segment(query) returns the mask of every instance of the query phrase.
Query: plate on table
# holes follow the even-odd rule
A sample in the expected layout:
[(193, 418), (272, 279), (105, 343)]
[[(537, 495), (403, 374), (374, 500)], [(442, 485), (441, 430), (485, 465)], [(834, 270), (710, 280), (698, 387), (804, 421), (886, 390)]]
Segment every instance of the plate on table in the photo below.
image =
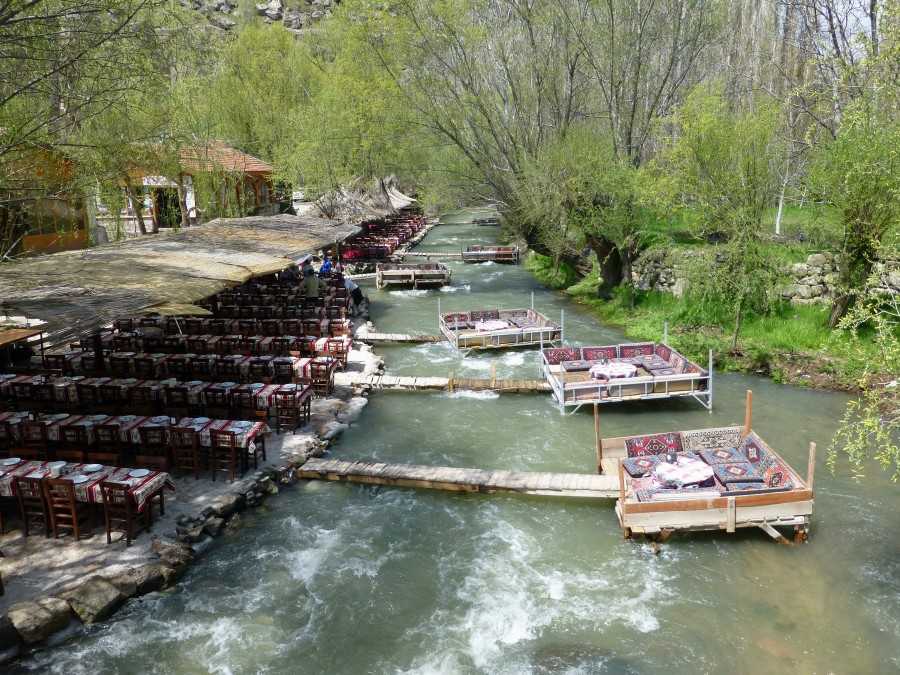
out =
[(103, 465), (99, 464), (89, 464), (82, 467), (82, 471), (85, 473), (95, 473), (103, 469)]
[(168, 423), (171, 419), (167, 416), (155, 416), (150, 418), (150, 421), (157, 424)]
[(81, 484), (86, 482), (91, 479), (89, 477), (81, 474), (77, 474), (69, 477), (69, 480), (74, 484)]
[(211, 419), (207, 417), (197, 417), (193, 419), (195, 423), (204, 424), (205, 424), (211, 421)]
[(204, 381), (198, 380), (195, 380), (184, 383), (188, 386), (198, 386), (204, 384)]
[(281, 390), (284, 391), (291, 391), (296, 389), (298, 385), (294, 384), (290, 383), (291, 384), (285, 384), (281, 386)]
[(103, 414), (96, 414), (94, 415), (89, 415), (87, 419), (91, 421), (96, 422), (102, 421), (108, 418), (108, 416)]
[(45, 477), (45, 472), (41, 471), (34, 471), (28, 474), (27, 474), (26, 478), (37, 479), (41, 479)]
[(250, 384), (250, 388), (253, 389), (260, 389), (266, 386), (262, 383), (252, 383), (254, 384)]
[(22, 459), (17, 457), (11, 457), (1, 461), (2, 466), (13, 466), (18, 464), (22, 462)]
[(67, 463), (66, 461), (54, 461), (49, 463), (48, 462), (47, 467), (53, 469), (58, 468), (60, 469), (64, 467)]
[(223, 388), (230, 387), (238, 386), (237, 385), (237, 383), (233, 382), (224, 382), (219, 385)]
[(247, 429), (253, 426), (254, 423), (250, 421), (237, 421), (233, 422), (231, 426), (236, 428)]
[(129, 472), (127, 476), (134, 478), (140, 478), (149, 475), (150, 471), (147, 469), (134, 469)]
[(123, 415), (118, 417), (119, 422), (129, 422), (134, 420), (138, 417), (134, 415)]
[(56, 421), (60, 421), (65, 419), (69, 417), (69, 414), (65, 413), (57, 413), (59, 414), (55, 414), (49, 415), (47, 419)]

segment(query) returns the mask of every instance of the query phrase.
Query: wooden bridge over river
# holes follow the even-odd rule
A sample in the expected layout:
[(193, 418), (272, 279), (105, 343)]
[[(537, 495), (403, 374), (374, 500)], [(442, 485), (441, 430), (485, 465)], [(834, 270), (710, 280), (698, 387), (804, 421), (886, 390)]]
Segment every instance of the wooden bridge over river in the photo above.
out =
[(437, 489), (446, 491), (491, 493), (500, 492), (569, 498), (614, 499), (620, 496), (620, 485), (616, 476), (574, 473), (527, 472), (387, 463), (374, 461), (346, 460), (311, 458), (296, 471), (300, 478), (415, 488)]

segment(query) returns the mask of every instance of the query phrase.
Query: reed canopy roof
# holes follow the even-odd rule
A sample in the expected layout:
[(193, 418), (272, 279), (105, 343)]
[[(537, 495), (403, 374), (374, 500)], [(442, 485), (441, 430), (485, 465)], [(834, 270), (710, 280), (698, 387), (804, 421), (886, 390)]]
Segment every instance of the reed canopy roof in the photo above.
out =
[(70, 251), (22, 259), (0, 265), (0, 314), (41, 320), (49, 343), (57, 344), (89, 334), (119, 318), (138, 315), (173, 305), (188, 305), (252, 278), (280, 271), (304, 255), (332, 245), (359, 231), (358, 227), (324, 219), (304, 216), (278, 215), (213, 220), (205, 224), (175, 232), (143, 237), (77, 251)]

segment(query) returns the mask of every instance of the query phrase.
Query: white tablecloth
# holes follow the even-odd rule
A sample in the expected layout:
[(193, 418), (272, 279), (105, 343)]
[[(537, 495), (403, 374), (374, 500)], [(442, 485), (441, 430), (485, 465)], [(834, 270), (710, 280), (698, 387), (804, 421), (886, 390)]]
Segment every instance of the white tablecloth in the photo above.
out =
[(635, 375), (637, 371), (637, 367), (631, 364), (612, 361), (606, 364), (596, 364), (591, 367), (589, 372), (592, 378), (599, 379), (628, 378)]
[(667, 485), (693, 485), (709, 480), (713, 475), (712, 467), (700, 460), (678, 455), (676, 464), (671, 464), (663, 460), (653, 468), (653, 476), (660, 482)]

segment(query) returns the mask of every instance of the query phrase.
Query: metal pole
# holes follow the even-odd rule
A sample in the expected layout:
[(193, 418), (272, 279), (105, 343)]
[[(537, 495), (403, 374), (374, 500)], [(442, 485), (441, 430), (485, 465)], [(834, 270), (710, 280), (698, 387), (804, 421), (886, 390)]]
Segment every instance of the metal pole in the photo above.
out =
[(564, 309), (561, 309), (561, 325), (560, 336), (561, 344), (565, 344), (565, 334), (564, 329), (565, 331)]
[(532, 291), (531, 294), (531, 308), (533, 312), (534, 310), (534, 291)]
[(709, 351), (708, 376), (708, 410), (712, 413), (713, 395), (713, 351), (711, 348)]
[(663, 341), (662, 341), (664, 345), (668, 343), (668, 321), (664, 321)]
[(438, 324), (438, 328), (439, 334), (441, 331), (441, 300), (439, 296), (437, 299), (437, 308)]

